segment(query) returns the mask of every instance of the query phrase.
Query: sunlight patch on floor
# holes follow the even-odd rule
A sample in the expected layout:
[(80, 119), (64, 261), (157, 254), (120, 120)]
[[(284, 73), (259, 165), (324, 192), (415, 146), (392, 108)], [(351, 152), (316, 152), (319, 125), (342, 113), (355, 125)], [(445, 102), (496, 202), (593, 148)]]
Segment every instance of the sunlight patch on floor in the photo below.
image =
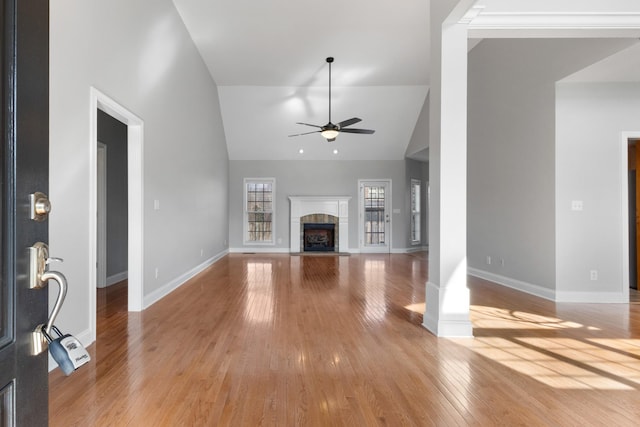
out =
[[(491, 329), (500, 330), (500, 336), (480, 336), (470, 340), (454, 340), (459, 344), (483, 356), (553, 388), (580, 390), (640, 390), (640, 339), (610, 339), (534, 336), (544, 331), (562, 331), (567, 330), (586, 331), (590, 334), (601, 331), (599, 328), (557, 318), (528, 312), (483, 306), (471, 306), (471, 314), (474, 330), (483, 330), (483, 335), (491, 335)], [(404, 306), (407, 310), (422, 314), (425, 310), (425, 303), (415, 303)], [(527, 337), (527, 330), (532, 332)]]
[[(543, 316), (528, 312), (481, 306), (472, 306), (472, 320), (475, 331), (482, 330), (482, 334), (472, 340), (459, 340), (460, 344), (483, 356), (553, 388), (583, 390), (640, 390), (640, 340), (630, 339), (600, 339), (588, 337), (572, 336), (585, 330), (587, 336), (602, 329), (548, 316)], [(566, 331), (571, 330), (572, 337), (548, 336), (550, 331)], [(492, 329), (496, 330), (500, 336), (490, 336)]]
[(521, 329), (525, 328), (546, 329), (584, 328), (584, 325), (575, 322), (567, 321), (557, 318), (539, 315), (522, 311), (517, 311), (493, 307), (472, 305), (471, 310), (471, 316), (473, 324), (475, 328)]
[(472, 340), (458, 342), (481, 355), (551, 387), (560, 389), (633, 390), (640, 387), (640, 350), (635, 354), (621, 354), (578, 339), (514, 337), (509, 339), (500, 337), (478, 337)]
[(406, 309), (413, 312), (421, 314), (424, 314), (426, 305), (423, 301), (423, 303), (417, 303), (408, 305), (404, 307)]

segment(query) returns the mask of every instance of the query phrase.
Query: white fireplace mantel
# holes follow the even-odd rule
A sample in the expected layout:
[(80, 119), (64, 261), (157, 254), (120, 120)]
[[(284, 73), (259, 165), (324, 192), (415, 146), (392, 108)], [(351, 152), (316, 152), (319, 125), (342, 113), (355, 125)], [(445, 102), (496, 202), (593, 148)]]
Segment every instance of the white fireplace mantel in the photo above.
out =
[(348, 240), (349, 232), (348, 214), (349, 208), (348, 204), (351, 196), (289, 196), (291, 204), (290, 227), (290, 252), (297, 253), (301, 251), (300, 242), (300, 221), (301, 217), (312, 214), (325, 214), (335, 216), (339, 218), (339, 241), (338, 243), (340, 252), (347, 252), (349, 248)]

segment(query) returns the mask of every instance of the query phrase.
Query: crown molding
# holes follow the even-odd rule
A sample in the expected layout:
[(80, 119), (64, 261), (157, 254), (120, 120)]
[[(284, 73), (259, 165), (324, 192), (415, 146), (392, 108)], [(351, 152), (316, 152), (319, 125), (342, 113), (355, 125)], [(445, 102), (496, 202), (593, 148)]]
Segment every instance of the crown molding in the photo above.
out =
[(593, 13), (548, 13), (536, 12), (516, 13), (494, 12), (481, 12), (468, 23), (469, 37), (482, 38), (521, 37), (640, 37), (640, 12)]

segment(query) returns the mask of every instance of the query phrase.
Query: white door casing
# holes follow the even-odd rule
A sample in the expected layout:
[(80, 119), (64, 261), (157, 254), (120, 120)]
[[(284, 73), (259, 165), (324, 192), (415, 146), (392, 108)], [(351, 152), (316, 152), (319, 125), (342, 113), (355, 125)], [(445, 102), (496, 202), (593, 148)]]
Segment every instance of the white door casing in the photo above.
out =
[[(140, 311), (144, 310), (143, 289), (144, 254), (143, 249), (143, 186), (144, 180), (143, 159), (144, 121), (111, 98), (95, 88), (90, 87), (90, 169), (90, 225), (89, 260), (91, 265), (95, 266), (97, 261), (97, 157), (97, 109), (101, 110), (127, 125), (127, 158), (128, 180), (128, 311)], [(89, 297), (91, 336), (93, 342), (96, 338), (96, 275), (90, 275), (89, 290)]]

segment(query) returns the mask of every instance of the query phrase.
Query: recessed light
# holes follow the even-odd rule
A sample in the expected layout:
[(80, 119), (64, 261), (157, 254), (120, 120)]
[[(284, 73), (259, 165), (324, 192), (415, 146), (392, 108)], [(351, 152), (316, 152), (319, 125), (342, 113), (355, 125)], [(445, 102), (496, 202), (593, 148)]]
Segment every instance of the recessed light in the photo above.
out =
[(302, 149), (299, 149), (299, 154), (303, 154), (304, 153), (304, 149), (300, 148)]
[(333, 152), (333, 154), (338, 154), (338, 150), (336, 149), (334, 149)]

